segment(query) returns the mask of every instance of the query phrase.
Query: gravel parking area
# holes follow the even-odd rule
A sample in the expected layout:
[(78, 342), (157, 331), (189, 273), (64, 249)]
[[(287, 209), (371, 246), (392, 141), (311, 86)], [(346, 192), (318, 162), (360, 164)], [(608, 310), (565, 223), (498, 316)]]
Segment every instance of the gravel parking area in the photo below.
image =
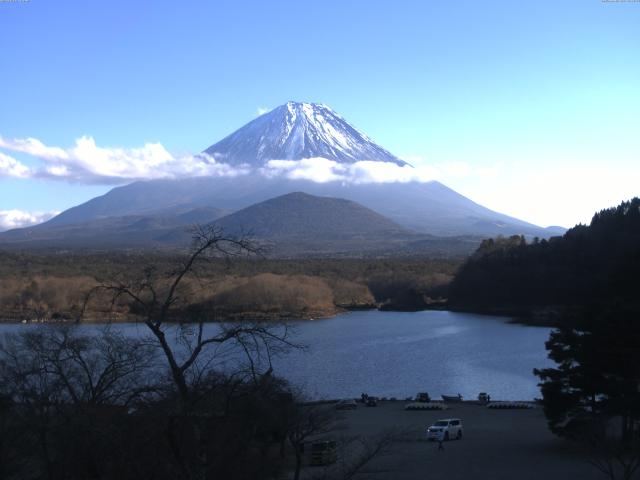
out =
[[(527, 410), (499, 410), (469, 403), (453, 404), (446, 411), (404, 411), (405, 402), (379, 402), (378, 407), (367, 407), (360, 404), (356, 410), (343, 412), (342, 428), (335, 432), (335, 439), (358, 436), (368, 439), (373, 439), (391, 429), (403, 431), (402, 439), (394, 443), (388, 453), (377, 457), (366, 466), (356, 478), (389, 479), (399, 480), (430, 479), (464, 480), (481, 479), (555, 480), (576, 479), (587, 480), (603, 478), (573, 444), (558, 438), (548, 431), (542, 410), (538, 408)], [(464, 439), (444, 442), (444, 451), (439, 451), (437, 442), (428, 442), (425, 438), (425, 428), (435, 421), (444, 418), (461, 418), (464, 426)], [(306, 467), (305, 478), (319, 467)]]

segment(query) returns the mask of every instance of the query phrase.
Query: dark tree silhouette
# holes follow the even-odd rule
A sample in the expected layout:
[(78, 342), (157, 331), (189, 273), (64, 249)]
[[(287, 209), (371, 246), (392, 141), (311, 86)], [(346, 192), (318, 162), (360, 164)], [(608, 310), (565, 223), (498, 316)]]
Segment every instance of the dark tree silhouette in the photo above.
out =
[(636, 313), (619, 307), (602, 310), (591, 310), (565, 318), (562, 326), (551, 333), (546, 345), (551, 359), (559, 365), (555, 368), (537, 369), (533, 372), (542, 379), (541, 386), (545, 411), (551, 429), (560, 434), (567, 433), (566, 420), (579, 416), (599, 419), (615, 416), (621, 417), (620, 434), (622, 438), (630, 437), (635, 421), (640, 420), (640, 322)]
[(557, 237), (528, 244), (521, 236), (485, 240), (479, 248), (460, 269), (450, 287), (450, 301), (454, 306), (471, 309), (512, 311), (524, 314), (537, 307), (555, 306), (562, 310), (599, 302), (606, 306), (614, 301), (640, 311), (640, 297), (637, 293), (640, 285), (640, 198), (635, 198), (618, 206), (595, 214), (589, 226), (579, 225), (571, 229), (562, 237)]
[(557, 434), (583, 443), (591, 449), (591, 464), (614, 479), (620, 470), (622, 478), (629, 479), (640, 466), (640, 424), (640, 323), (637, 312), (616, 306), (608, 308), (593, 307), (580, 313), (565, 317), (559, 329), (551, 333), (550, 338), (546, 344), (551, 359), (557, 363), (557, 367), (533, 370), (542, 380), (540, 385), (543, 396), (543, 407), (551, 430)]
[(3, 403), (0, 407), (0, 426), (11, 441), (0, 446), (3, 457), (0, 473), (10, 471), (14, 474), (0, 478), (28, 478), (69, 479), (92, 478), (106, 471), (124, 442), (129, 441), (120, 427), (126, 412), (139, 400), (158, 386), (149, 382), (149, 368), (153, 362), (154, 352), (143, 342), (125, 337), (108, 329), (83, 335), (77, 328), (66, 326), (43, 326), (4, 336), (0, 345), (0, 385)]

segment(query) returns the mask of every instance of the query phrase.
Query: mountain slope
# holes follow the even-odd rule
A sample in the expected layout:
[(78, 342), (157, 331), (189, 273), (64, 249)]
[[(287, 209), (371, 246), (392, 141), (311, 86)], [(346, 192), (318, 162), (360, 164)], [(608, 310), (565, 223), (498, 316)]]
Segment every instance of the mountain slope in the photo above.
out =
[[(215, 221), (215, 225), (232, 235), (248, 235), (266, 249), (270, 256), (290, 258), (309, 257), (383, 257), (396, 256), (401, 257), (414, 256), (445, 257), (467, 255), (480, 243), (480, 237), (436, 237), (410, 231), (385, 217), (353, 201), (338, 198), (315, 196), (300, 192), (293, 192), (252, 205)], [(183, 229), (176, 229), (154, 239), (164, 244), (187, 245), (191, 235)]]
[(20, 246), (63, 248), (74, 247), (88, 249), (97, 249), (115, 247), (121, 248), (126, 247), (137, 248), (157, 245), (156, 237), (178, 230), (186, 232), (193, 224), (205, 224), (213, 222), (225, 214), (224, 210), (213, 208), (198, 208), (175, 215), (152, 215), (148, 216), (136, 215), (116, 216), (86, 220), (74, 223), (64, 223), (51, 225), (43, 224), (31, 227), (11, 230), (0, 234), (0, 246)]
[(351, 163), (364, 160), (391, 162), (402, 166), (407, 164), (375, 143), (371, 139), (348, 123), (330, 108), (324, 105), (311, 103), (290, 102), (260, 116), (204, 151), (219, 161), (236, 165), (245, 164), (261, 166), (270, 160), (296, 160), (320, 157), (342, 163)]
[(434, 257), (467, 255), (480, 243), (479, 237), (441, 238), (409, 231), (381, 215), (352, 201), (337, 198), (319, 197), (299, 192), (295, 192), (255, 204), (219, 219), (214, 218), (220, 211), (216, 209), (194, 209), (184, 214), (172, 216), (134, 216), (112, 217), (78, 223), (17, 229), (0, 235), (0, 249), (65, 249), (73, 248), (91, 251), (109, 249), (150, 249), (171, 250), (186, 248), (191, 243), (190, 219), (205, 224), (215, 223), (230, 235), (247, 233), (272, 256), (289, 258), (310, 257), (352, 257), (425, 256)]
[(160, 180), (134, 183), (126, 186), (115, 188), (106, 194), (64, 212), (45, 223), (42, 227), (77, 223), (99, 218), (128, 215), (162, 215), (168, 212), (184, 212), (202, 207), (213, 207), (235, 211), (272, 198), (294, 192), (305, 192), (312, 195), (336, 197), (354, 201), (385, 216), (403, 227), (434, 235), (473, 235), (488, 236), (522, 234), (544, 238), (557, 234), (557, 230), (548, 231), (529, 223), (493, 211), (479, 205), (438, 182), (381, 183), (353, 184), (337, 182), (318, 183), (306, 180), (292, 180), (284, 178), (268, 178), (255, 174), (229, 178), (211, 178), (207, 177), (176, 180)]
[(228, 231), (250, 231), (258, 237), (267, 238), (291, 236), (306, 237), (330, 237), (354, 235), (374, 235), (392, 232), (396, 233), (407, 232), (403, 228), (381, 215), (355, 202), (343, 199), (313, 196), (300, 192), (293, 192), (253, 205), (220, 219), (215, 223)]

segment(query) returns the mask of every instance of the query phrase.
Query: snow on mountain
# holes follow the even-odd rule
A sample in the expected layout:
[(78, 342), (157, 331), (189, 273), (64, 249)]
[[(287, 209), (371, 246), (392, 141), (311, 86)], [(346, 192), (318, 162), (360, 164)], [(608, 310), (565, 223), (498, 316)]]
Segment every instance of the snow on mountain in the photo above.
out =
[(291, 101), (255, 119), (204, 151), (219, 161), (233, 165), (244, 164), (261, 166), (272, 160), (299, 160), (319, 157), (343, 163), (354, 163), (360, 161), (372, 161), (391, 162), (400, 166), (409, 165), (378, 145), (363, 133), (352, 126), (339, 115), (326, 105)]

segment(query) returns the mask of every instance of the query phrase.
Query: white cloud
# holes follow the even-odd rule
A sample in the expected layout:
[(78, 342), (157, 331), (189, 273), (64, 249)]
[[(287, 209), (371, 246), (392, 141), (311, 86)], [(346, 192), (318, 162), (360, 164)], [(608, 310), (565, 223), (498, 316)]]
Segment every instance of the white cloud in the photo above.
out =
[(45, 145), (40, 141), (34, 138), (20, 139), (6, 139), (0, 136), (0, 147), (3, 148), (18, 152), (25, 153), (32, 156), (48, 160), (67, 159), (68, 155), (63, 148), (55, 147), (49, 147)]
[(25, 178), (29, 177), (31, 173), (29, 168), (15, 159), (1, 152), (0, 153), (0, 177), (5, 176), (21, 178)]
[(437, 172), (432, 167), (424, 166), (415, 168), (410, 166), (400, 166), (392, 162), (360, 161), (349, 164), (341, 163), (323, 158), (310, 158), (297, 161), (291, 160), (270, 160), (261, 171), (267, 177), (284, 176), (290, 179), (302, 179), (322, 183), (333, 181), (340, 181), (350, 183), (374, 183), (409, 182), (413, 181), (424, 182), (434, 180)]
[(345, 176), (345, 166), (334, 161), (322, 158), (311, 158), (297, 161), (293, 160), (270, 160), (261, 171), (265, 176), (272, 177), (283, 175), (290, 179), (297, 179), (309, 180), (321, 183), (340, 180), (344, 180)]
[(262, 107), (258, 107), (257, 110), (257, 115), (260, 116), (270, 111), (270, 109), (268, 108)]
[[(321, 182), (339, 181), (348, 183), (423, 182), (437, 180), (486, 207), (541, 225), (557, 224), (569, 227), (578, 222), (588, 222), (595, 211), (615, 205), (640, 193), (640, 165), (632, 152), (616, 153), (616, 163), (605, 163), (599, 156), (555, 154), (546, 156), (522, 152), (519, 161), (507, 161), (485, 157), (471, 158), (467, 163), (452, 158), (439, 162), (416, 156), (404, 158), (415, 167), (401, 166), (387, 162), (362, 161), (346, 164), (323, 158), (312, 158), (300, 160), (272, 160), (256, 171), (267, 177), (280, 177)], [(36, 139), (6, 139), (0, 136), (0, 148), (36, 157), (41, 161), (40, 167), (31, 167), (0, 151), (0, 177), (61, 179), (86, 184), (124, 184), (135, 180), (205, 176), (230, 177), (252, 173), (248, 165), (236, 166), (225, 163), (225, 159), (204, 154), (181, 156), (173, 156), (161, 143), (148, 143), (136, 148), (100, 147), (92, 137), (82, 136), (69, 148), (49, 146)], [(0, 212), (0, 229), (42, 222), (41, 214), (12, 210)]]
[[(233, 166), (218, 158), (205, 154), (190, 155), (177, 157), (168, 152), (161, 143), (147, 143), (137, 148), (103, 147), (97, 145), (93, 137), (84, 136), (77, 139), (72, 147), (68, 148), (47, 145), (35, 138), (17, 139), (0, 138), (0, 148), (25, 154), (38, 158), (43, 164), (38, 168), (29, 168), (11, 157), (0, 152), (0, 174), (26, 178), (31, 177), (61, 179), (82, 183), (118, 184), (143, 179), (175, 178), (201, 176), (234, 176), (247, 174), (252, 170), (247, 166)], [(350, 164), (344, 164), (323, 158), (310, 158), (296, 161), (288, 160), (272, 160), (258, 171), (268, 177), (283, 176), (293, 179), (305, 179), (318, 182), (339, 181), (354, 183), (370, 183), (424, 181), (434, 180), (440, 173), (437, 168), (427, 165), (413, 167), (397, 165), (389, 162), (361, 161)], [(268, 110), (259, 108), (258, 113)]]
[(417, 182), (426, 182), (434, 180), (437, 176), (437, 172), (433, 167), (427, 166), (412, 167), (407, 165), (403, 166), (388, 162), (360, 161), (349, 165), (349, 171), (351, 178), (354, 183), (378, 183), (399, 182), (404, 183), (416, 181)]
[(11, 229), (25, 227), (41, 223), (51, 218), (60, 212), (30, 212), (14, 209), (12, 210), (0, 210), (0, 231), (10, 230)]
[[(16, 176), (61, 179), (82, 183), (119, 184), (141, 179), (175, 178), (201, 176), (234, 176), (247, 174), (252, 170), (247, 166), (233, 166), (218, 158), (205, 154), (174, 157), (161, 143), (149, 143), (137, 148), (99, 147), (91, 136), (83, 136), (75, 141), (74, 146), (66, 149), (46, 145), (35, 138), (19, 139), (5, 139), (0, 136), (0, 148), (31, 155), (41, 160), (43, 164), (40, 168), (31, 169), (4, 154), (0, 159), (0, 174)], [(429, 166), (400, 166), (389, 162), (361, 161), (350, 164), (344, 164), (323, 158), (310, 158), (297, 161), (287, 160), (273, 160), (258, 171), (268, 177), (283, 176), (292, 179), (305, 179), (317, 182), (340, 181), (354, 183), (367, 183), (429, 181), (437, 176), (437, 170)]]
[(223, 163), (208, 155), (203, 154), (175, 157), (159, 143), (148, 143), (138, 148), (115, 148), (98, 146), (92, 137), (84, 136), (76, 140), (74, 147), (66, 149), (48, 146), (35, 138), (9, 140), (0, 137), (0, 148), (27, 154), (35, 157), (43, 162), (42, 168), (30, 169), (5, 154), (0, 153), (0, 174), (23, 177), (57, 178), (84, 183), (94, 183), (117, 184), (142, 179), (174, 178), (200, 176), (234, 176), (248, 173), (245, 167), (236, 167)]

